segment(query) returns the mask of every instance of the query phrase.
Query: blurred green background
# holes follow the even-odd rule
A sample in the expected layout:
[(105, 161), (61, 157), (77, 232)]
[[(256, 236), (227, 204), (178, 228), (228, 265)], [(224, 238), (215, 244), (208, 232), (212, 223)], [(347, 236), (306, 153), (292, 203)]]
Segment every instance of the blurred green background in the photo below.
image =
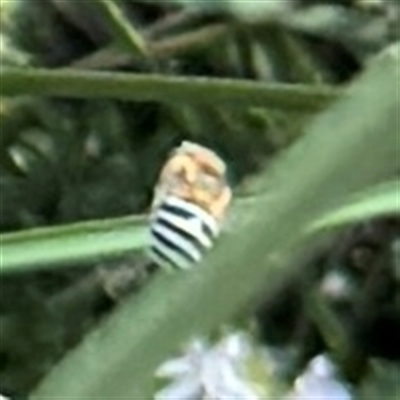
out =
[[(128, 0), (115, 2), (121, 15), (114, 16), (105, 2), (94, 0), (1, 0), (1, 67), (73, 68), (82, 72), (101, 71), (155, 73), (170, 77), (189, 76), (244, 79), (262, 83), (306, 84), (311, 88), (344, 88), (356, 78), (382, 50), (399, 39), (400, 6), (398, 1), (231, 1), (164, 1)], [(162, 103), (155, 101), (81, 100), (30, 96), (0, 97), (0, 231), (4, 234), (32, 228), (147, 213), (158, 171), (171, 149), (185, 139), (214, 148), (228, 162), (231, 182), (238, 198), (253, 195), (253, 178), (301, 137), (304, 128), (318, 110), (313, 111), (219, 104)], [(153, 276), (145, 267), (148, 262), (141, 253), (110, 259), (89, 261), (82, 265), (50, 271), (37, 269), (21, 274), (2, 274), (0, 285), (0, 393), (27, 395), (64, 355), (131, 293), (142, 290)], [(394, 215), (363, 222), (345, 230), (326, 248), (313, 255), (311, 265), (302, 276), (305, 284), (316, 283), (326, 289), (326, 297), (353, 345), (352, 364), (345, 377), (359, 385), (366, 385), (365, 395), (383, 398), (383, 387), (393, 396), (398, 395), (400, 348), (400, 252), (399, 219)], [(286, 378), (293, 379), (308, 360), (326, 348), (326, 338), (310, 315), (304, 300), (304, 286), (292, 277), (284, 280), (247, 318), (255, 324), (258, 338), (265, 344), (297, 349)], [(371, 373), (366, 366), (369, 359), (378, 359), (387, 373)], [(337, 287), (327, 279), (335, 274), (344, 286)]]

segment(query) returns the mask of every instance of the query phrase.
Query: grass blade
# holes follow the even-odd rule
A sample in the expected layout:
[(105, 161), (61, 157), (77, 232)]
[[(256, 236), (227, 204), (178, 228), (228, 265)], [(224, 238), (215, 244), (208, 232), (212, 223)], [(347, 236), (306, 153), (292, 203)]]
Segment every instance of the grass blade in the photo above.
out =
[(274, 188), (272, 195), (247, 210), (251, 218), (243, 230), (222, 240), (203, 265), (186, 274), (178, 274), (172, 277), (159, 276), (143, 293), (132, 297), (53, 370), (31, 396), (31, 400), (41, 400), (64, 397), (86, 399), (130, 398), (149, 399), (154, 385), (153, 372), (176, 348), (191, 336), (212, 330), (249, 306), (258, 294), (272, 288), (280, 277), (289, 272), (288, 267), (298, 266), (298, 254), (292, 250), (303, 242), (299, 232), (353, 192), (361, 191), (390, 177), (398, 168), (398, 111), (400, 107), (397, 87), (392, 83), (398, 80), (398, 58), (383, 57), (376, 61), (349, 94), (316, 119), (307, 132), (276, 164), (273, 169), (262, 176), (266, 187)]
[(323, 229), (330, 229), (356, 223), (374, 218), (387, 216), (400, 215), (400, 180), (395, 180), (390, 182), (386, 182), (361, 193), (351, 196), (348, 202), (315, 222), (311, 226), (311, 231), (317, 231)]
[(95, 0), (94, 4), (97, 8), (108, 24), (110, 30), (114, 35), (116, 42), (121, 44), (128, 50), (132, 51), (133, 54), (143, 56), (147, 56), (148, 54), (146, 43), (143, 37), (134, 28), (131, 22), (127, 19), (122, 11), (116, 3), (115, 0)]
[(58, 268), (63, 265), (78, 265), (86, 261), (92, 261), (127, 254), (145, 247), (147, 243), (147, 221), (146, 217), (125, 217), (113, 219), (72, 224), (59, 227), (41, 228), (9, 234), (0, 235), (0, 274), (21, 272), (41, 269)]
[(257, 105), (273, 108), (310, 112), (321, 110), (340, 95), (340, 90), (330, 87), (284, 84), (269, 84), (247, 80), (188, 77), (176, 77), (151, 74), (115, 73), (108, 72), (80, 71), (69, 69), (50, 70), (42, 69), (29, 69), (3, 68), (1, 74), (2, 83), (0, 88), (2, 96), (21, 95), (27, 95), (75, 98), (101, 98), (142, 101), (177, 102), (194, 103), (244, 105), (248, 106)]
[[(64, 225), (32, 229), (0, 235), (0, 274), (6, 274), (75, 266), (80, 266), (88, 261), (108, 259), (128, 254), (146, 248), (147, 244), (148, 215), (141, 215), (90, 221)], [(235, 203), (232, 214), (234, 218), (234, 229), (240, 229), (246, 219), (245, 214), (249, 205), (254, 204), (258, 199), (253, 197), (249, 199), (241, 199)]]

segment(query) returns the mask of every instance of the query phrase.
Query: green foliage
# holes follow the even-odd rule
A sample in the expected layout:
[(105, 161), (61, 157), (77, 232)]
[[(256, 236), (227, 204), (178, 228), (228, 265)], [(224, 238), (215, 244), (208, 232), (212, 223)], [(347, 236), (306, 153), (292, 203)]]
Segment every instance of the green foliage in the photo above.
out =
[(147, 234), (146, 227), (146, 218), (130, 217), (111, 221), (103, 220), (96, 222), (90, 222), (55, 228), (44, 228), (5, 235), (0, 239), (2, 261), (1, 266), (1, 273), (14, 273), (26, 269), (33, 270), (37, 268), (46, 268), (63, 265), (72, 265), (88, 261), (100, 261), (105, 258), (116, 257), (138, 249), (143, 249), (146, 245)]
[[(392, 83), (397, 70), (398, 59), (386, 57), (374, 65), (371, 70), (349, 95), (322, 115), (312, 124), (307, 133), (276, 165), (272, 174), (266, 173), (262, 180), (276, 182), (276, 188), (272, 199), (265, 199), (251, 208), (252, 220), (234, 237), (224, 240), (203, 266), (188, 274), (169, 279), (162, 277), (151, 285), (142, 296), (132, 298), (101, 327), (95, 332), (40, 385), (32, 398), (39, 399), (63, 394), (78, 397), (125, 396), (149, 398), (153, 382), (152, 372), (179, 344), (196, 334), (210, 331), (231, 318), (240, 310), (247, 309), (256, 295), (265, 288), (265, 281), (271, 286), (277, 277), (295, 266), (298, 255), (292, 248), (305, 240), (298, 233), (330, 207), (342, 199), (347, 193), (359, 190), (394, 173), (397, 167), (395, 143), (397, 136), (395, 129), (398, 105)], [(347, 114), (357, 111), (366, 116), (372, 105), (375, 109), (373, 116), (362, 120), (345, 118)], [(362, 146), (365, 158), (355, 161), (353, 155)], [(353, 175), (343, 176), (343, 172), (356, 167)], [(382, 133), (387, 140), (376, 140)], [(161, 339), (159, 335), (161, 325), (164, 331)], [(267, 206), (270, 213), (261, 213)], [(375, 98), (383, 100), (376, 105)], [(79, 364), (79, 375), (75, 373)], [(293, 165), (300, 165), (293, 171)], [(333, 127), (332, 120), (338, 121)]]
[[(215, 333), (223, 324), (238, 320), (247, 328), (261, 301), (268, 304), (267, 310), (257, 314), (256, 325), (296, 351), (287, 379), (295, 379), (302, 367), (316, 352), (332, 351), (347, 379), (367, 378), (360, 386), (361, 397), (385, 393), (381, 386), (373, 384), (390, 367), (373, 368), (369, 377), (362, 368), (372, 356), (399, 360), (398, 346), (390, 341), (400, 328), (394, 244), (398, 235), (398, 99), (395, 83), (398, 78), (398, 43), (375, 60), (370, 59), (398, 38), (398, 3), (385, 1), (373, 6), (362, 1), (342, 1), (343, 5), (288, 1), (281, 5), (236, 2), (134, 1), (83, 0), (79, 2), (28, 0), (1, 4), (2, 55), (0, 113), (0, 336), (0, 393), (31, 394), (34, 399), (64, 396), (107, 398), (122, 396), (151, 398), (154, 369), (191, 336)], [(146, 245), (146, 217), (156, 176), (170, 149), (186, 138), (215, 148), (227, 162), (236, 197), (223, 236), (211, 255), (193, 272), (173, 276), (153, 275), (142, 252)], [(353, 290), (338, 300), (317, 292), (327, 273), (344, 270)], [(321, 297), (321, 314), (304, 304), (309, 290)], [(397, 389), (388, 378), (388, 396)]]
[(371, 188), (365, 192), (353, 195), (351, 201), (347, 200), (345, 205), (341, 207), (337, 207), (336, 210), (314, 223), (311, 230), (329, 229), (339, 226), (340, 227), (347, 224), (353, 224), (373, 218), (395, 215), (400, 215), (399, 191), (400, 185), (400, 180), (395, 180), (391, 182), (381, 184), (376, 187)]
[[(136, 250), (145, 250), (147, 245), (147, 217), (125, 217), (113, 219), (72, 224), (64, 227), (42, 228), (16, 233), (0, 235), (1, 255), (2, 259), (0, 273), (14, 273), (19, 271), (66, 267), (73, 265), (79, 265), (90, 260), (113, 258), (119, 255), (129, 254)], [(374, 218), (396, 215), (400, 215), (400, 207), (398, 195), (399, 181), (394, 181), (378, 185), (360, 194), (350, 196), (341, 207), (336, 206), (334, 211), (312, 223), (307, 231), (314, 233), (323, 230), (330, 230)], [(254, 207), (262, 200), (256, 197), (249, 200), (237, 201), (234, 208), (231, 212), (232, 223), (229, 228), (230, 233), (242, 229), (248, 216), (248, 206)]]
[(237, 105), (245, 104), (263, 106), (267, 108), (281, 108), (291, 111), (318, 111), (338, 95), (336, 90), (328, 87), (324, 88), (312, 88), (300, 85), (268, 85), (256, 84), (250, 81), (209, 79), (201, 78), (177, 78), (158, 75), (142, 75), (92, 72), (88, 73), (64, 69), (60, 71), (35, 70), (33, 71), (8, 68), (3, 71), (2, 95), (31, 94), (78, 98), (112, 98), (120, 100), (132, 100), (174, 102), (202, 103)]
[(110, 30), (114, 32), (116, 42), (125, 47), (134, 53), (144, 56), (147, 54), (146, 43), (139, 33), (135, 30), (130, 21), (126, 19), (122, 11), (115, 2), (108, 0), (95, 0), (95, 5), (97, 6), (97, 10), (101, 12), (108, 24)]

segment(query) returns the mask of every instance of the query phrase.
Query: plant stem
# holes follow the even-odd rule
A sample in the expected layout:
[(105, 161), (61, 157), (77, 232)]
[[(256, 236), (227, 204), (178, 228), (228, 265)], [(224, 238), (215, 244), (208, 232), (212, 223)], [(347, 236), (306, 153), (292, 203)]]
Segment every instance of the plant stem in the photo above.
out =
[(62, 266), (80, 265), (84, 262), (106, 259), (128, 254), (147, 246), (147, 217), (126, 217), (79, 223), (62, 226), (35, 229), (14, 233), (0, 235), (0, 274), (29, 271), (41, 269), (58, 268)]
[(321, 110), (341, 94), (341, 90), (330, 87), (316, 87), (307, 85), (271, 84), (245, 80), (190, 77), (175, 77), (152, 74), (138, 74), (78, 71), (70, 69), (60, 69), (56, 70), (36, 69), (3, 68), (1, 75), (1, 96), (26, 95), (78, 98), (110, 98), (124, 100), (196, 103), (243, 105), (249, 106), (254, 105), (296, 111), (313, 112)]
[(97, 8), (104, 18), (114, 36), (115, 41), (121, 44), (133, 54), (139, 55), (147, 57), (149, 55), (146, 42), (139, 32), (134, 27), (131, 21), (127, 20), (121, 9), (118, 6), (115, 1), (105, 0), (96, 0), (93, 4), (97, 5)]
[[(223, 37), (230, 31), (228, 26), (224, 24), (219, 24), (215, 23), (195, 30), (176, 35), (163, 39), (148, 41), (148, 49), (154, 59), (161, 59), (179, 55), (183, 53), (193, 51), (199, 48), (203, 48)], [(73, 62), (69, 65), (73, 68), (88, 69), (113, 69), (134, 64), (134, 60), (131, 53), (124, 52), (119, 48), (114, 45), (110, 45)]]

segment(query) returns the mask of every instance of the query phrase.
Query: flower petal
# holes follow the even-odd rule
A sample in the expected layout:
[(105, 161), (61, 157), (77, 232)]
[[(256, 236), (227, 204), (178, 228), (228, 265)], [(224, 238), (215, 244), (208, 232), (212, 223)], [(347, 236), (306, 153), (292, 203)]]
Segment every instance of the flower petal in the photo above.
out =
[(165, 362), (156, 370), (155, 375), (156, 377), (165, 378), (172, 378), (179, 377), (190, 372), (191, 370), (191, 366), (189, 361), (187, 357), (183, 357), (181, 358), (173, 359)]
[(335, 367), (331, 360), (325, 355), (318, 355), (311, 360), (307, 367), (307, 371), (312, 374), (317, 376), (324, 377), (330, 377), (334, 376), (335, 372)]
[(198, 379), (193, 376), (192, 377), (179, 380), (168, 386), (156, 393), (154, 400), (200, 400), (202, 393), (202, 388), (200, 387)]
[(298, 377), (295, 382), (294, 389), (290, 395), (291, 400), (311, 399), (326, 400), (351, 400), (352, 396), (346, 386), (335, 377), (335, 366), (327, 355), (319, 355), (310, 361), (304, 373)]
[(250, 349), (249, 343), (244, 333), (238, 332), (228, 336), (226, 339), (219, 344), (217, 348), (229, 357), (234, 358), (242, 358), (247, 355)]

